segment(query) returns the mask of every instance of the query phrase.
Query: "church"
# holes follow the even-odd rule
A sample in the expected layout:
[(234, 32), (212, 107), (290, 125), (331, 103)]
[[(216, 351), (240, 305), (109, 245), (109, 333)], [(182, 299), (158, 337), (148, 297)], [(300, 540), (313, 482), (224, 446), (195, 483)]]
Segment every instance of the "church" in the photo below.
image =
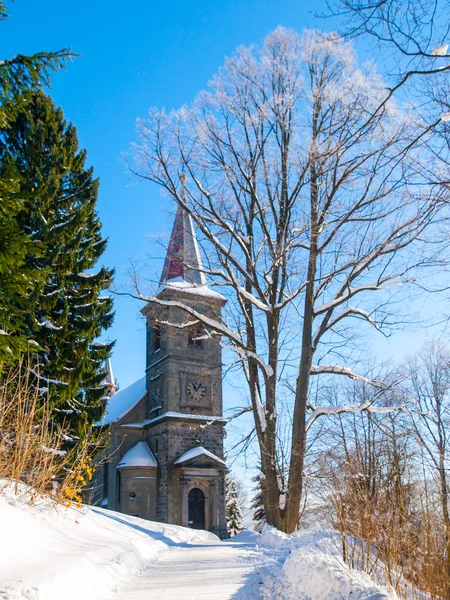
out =
[(226, 537), (225, 507), (225, 476), (227, 469), (224, 461), (223, 446), (225, 420), (222, 407), (222, 358), (220, 336), (211, 335), (179, 306), (181, 302), (208, 316), (219, 318), (226, 301), (224, 297), (207, 286), (192, 219), (179, 207), (176, 215), (158, 289), (155, 295), (156, 302), (150, 302), (141, 311), (146, 319), (146, 368), (144, 377), (127, 388), (116, 392), (112, 371), (109, 366), (107, 406), (100, 425), (108, 431), (109, 447), (96, 473), (93, 502), (109, 509), (151, 520), (212, 531), (221, 537)]

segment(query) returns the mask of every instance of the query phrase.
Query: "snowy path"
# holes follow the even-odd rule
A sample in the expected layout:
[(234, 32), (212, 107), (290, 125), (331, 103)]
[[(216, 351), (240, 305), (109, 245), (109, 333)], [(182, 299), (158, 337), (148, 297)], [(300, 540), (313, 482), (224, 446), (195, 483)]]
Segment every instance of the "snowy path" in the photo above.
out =
[(30, 506), (28, 490), (23, 486), (19, 495), (11, 485), (0, 494), (0, 600), (145, 600), (285, 600), (289, 598), (319, 600), (353, 599), (358, 600), (399, 600), (394, 590), (378, 585), (364, 572), (353, 570), (342, 562), (340, 534), (331, 530), (305, 529), (288, 536), (268, 526), (259, 533), (244, 531), (230, 541), (220, 542), (213, 534), (168, 524), (156, 523), (95, 507), (68, 508), (56, 507), (48, 498), (39, 498)]
[(205, 599), (224, 600), (232, 599), (237, 600), (258, 599), (260, 595), (258, 590), (259, 584), (256, 570), (266, 562), (264, 553), (247, 544), (212, 542), (176, 548), (163, 556), (161, 560), (139, 574), (132, 580), (118, 588), (116, 598), (123, 600), (199, 600)]

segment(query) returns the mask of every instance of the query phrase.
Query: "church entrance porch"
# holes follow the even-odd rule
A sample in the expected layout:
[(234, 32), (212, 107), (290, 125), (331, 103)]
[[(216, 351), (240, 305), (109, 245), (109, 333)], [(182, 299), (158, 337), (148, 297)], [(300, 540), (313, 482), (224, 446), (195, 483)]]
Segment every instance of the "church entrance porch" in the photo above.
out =
[(200, 488), (192, 488), (188, 495), (188, 524), (190, 528), (197, 529), (205, 529), (205, 496), (203, 492)]
[(190, 449), (180, 456), (174, 463), (173, 477), (178, 484), (179, 493), (178, 518), (174, 515), (174, 521), (186, 527), (209, 530), (221, 537), (226, 537), (225, 510), (225, 480), (226, 466), (223, 460), (203, 447), (199, 446)]
[(180, 515), (179, 524), (195, 529), (203, 529), (211, 531), (219, 535), (221, 534), (221, 524), (219, 519), (218, 502), (218, 496), (219, 482), (221, 478), (219, 472), (211, 470), (206, 473), (193, 472), (193, 470), (185, 470), (182, 474), (179, 480), (180, 508)]

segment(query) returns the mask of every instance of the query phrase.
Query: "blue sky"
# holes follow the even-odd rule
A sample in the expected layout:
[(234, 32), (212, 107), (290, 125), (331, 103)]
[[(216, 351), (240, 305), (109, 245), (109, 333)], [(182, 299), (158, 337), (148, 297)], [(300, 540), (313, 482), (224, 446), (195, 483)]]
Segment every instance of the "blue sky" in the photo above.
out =
[[(320, 2), (292, 0), (205, 0), (164, 2), (152, 0), (131, 0), (127, 3), (103, 0), (68, 2), (53, 0), (18, 0), (9, 6), (10, 18), (0, 25), (0, 57), (5, 58), (18, 53), (29, 54), (39, 51), (70, 47), (80, 55), (65, 70), (53, 76), (50, 94), (77, 128), (81, 146), (88, 150), (88, 158), (101, 182), (98, 207), (104, 233), (109, 239), (108, 249), (104, 256), (104, 263), (117, 268), (116, 286), (126, 285), (128, 259), (135, 260), (148, 254), (152, 256), (151, 270), (159, 271), (162, 267), (163, 250), (148, 241), (148, 234), (169, 233), (172, 219), (170, 203), (160, 195), (157, 188), (145, 183), (135, 184), (121, 161), (121, 155), (135, 139), (135, 122), (138, 117), (144, 117), (150, 106), (177, 107), (192, 100), (198, 91), (202, 89), (224, 60), (239, 44), (259, 43), (269, 31), (281, 24), (299, 29), (319, 24), (311, 12), (320, 7)], [(116, 322), (107, 334), (117, 342), (113, 358), (114, 371), (122, 388), (143, 376), (145, 358), (144, 353), (145, 336), (144, 325), (139, 316), (139, 304), (127, 298), (116, 298)]]
[[(4, 58), (17, 54), (72, 47), (73, 51), (80, 54), (65, 70), (53, 76), (50, 94), (77, 128), (81, 146), (88, 150), (88, 158), (101, 182), (98, 209), (109, 244), (103, 263), (116, 268), (116, 286), (120, 288), (128, 283), (127, 263), (150, 254), (149, 275), (162, 269), (164, 251), (149, 240), (149, 235), (169, 234), (172, 224), (171, 204), (149, 183), (134, 183), (121, 160), (121, 155), (135, 139), (135, 122), (138, 117), (145, 117), (149, 106), (172, 108), (190, 102), (238, 45), (259, 43), (269, 31), (281, 24), (301, 31), (306, 25), (330, 29), (333, 22), (316, 19), (312, 13), (325, 8), (324, 0), (202, 0), (166, 3), (152, 0), (131, 0), (127, 3), (101, 0), (66, 2), (59, 0), (17, 0), (10, 6), (10, 20), (0, 24), (0, 57)], [(106, 336), (117, 341), (112, 360), (115, 374), (122, 389), (143, 376), (145, 365), (145, 327), (139, 315), (140, 303), (124, 297), (118, 297), (115, 302), (116, 320)], [(423, 342), (426, 334), (407, 330), (390, 341), (381, 340), (367, 346), (382, 358), (397, 357), (417, 349)], [(239, 391), (230, 385), (225, 385), (225, 406), (240, 404)]]

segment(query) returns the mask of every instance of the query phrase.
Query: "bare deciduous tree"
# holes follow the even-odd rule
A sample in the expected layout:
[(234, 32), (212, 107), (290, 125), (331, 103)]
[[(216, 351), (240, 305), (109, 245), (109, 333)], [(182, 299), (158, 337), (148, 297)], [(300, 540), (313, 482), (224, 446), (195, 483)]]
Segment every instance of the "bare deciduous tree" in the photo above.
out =
[(448, 72), (450, 68), (449, 60), (450, 28), (449, 10), (450, 4), (448, 0), (431, 0), (427, 2), (420, 0), (330, 0), (328, 4), (331, 14), (338, 17), (342, 25), (342, 33), (345, 38), (361, 37), (372, 46), (375, 45), (385, 74), (389, 81), (391, 95), (401, 89), (416, 98), (426, 119), (431, 120), (439, 116), (443, 119), (442, 136), (448, 142), (448, 127), (445, 122), (450, 120), (449, 87)]
[[(323, 499), (327, 516), (341, 533), (343, 560), (394, 586), (401, 598), (448, 598), (450, 590), (450, 577), (448, 556), (449, 522), (449, 444), (448, 433), (450, 422), (450, 358), (447, 347), (435, 340), (394, 375), (397, 385), (385, 398), (384, 405), (405, 404), (405, 398), (409, 399), (407, 410), (383, 416), (370, 414), (345, 417), (338, 416), (339, 427), (330, 426), (320, 444), (321, 451), (314, 483), (314, 493)], [(339, 386), (336, 393), (353, 399), (356, 404), (361, 404), (370, 390), (365, 383), (353, 382), (348, 386)]]
[(391, 64), (392, 71), (399, 73), (399, 59), (405, 59), (402, 77), (420, 74), (431, 74), (439, 69), (449, 69), (448, 63), (442, 58), (449, 57), (448, 48), (450, 30), (449, 11), (450, 5), (448, 0), (432, 0), (425, 2), (418, 0), (333, 0), (327, 3), (333, 15), (340, 17), (344, 27), (344, 32), (347, 37), (368, 36), (378, 43), (379, 47), (385, 52), (390, 49), (396, 58), (396, 62)]
[[(387, 331), (395, 321), (390, 301), (398, 289), (416, 279), (419, 268), (428, 264), (429, 235), (447, 198), (447, 191), (435, 181), (434, 156), (428, 149), (433, 127), (416, 118), (411, 108), (396, 106), (383, 82), (372, 67), (359, 68), (352, 48), (336, 36), (307, 31), (302, 36), (280, 27), (268, 36), (261, 48), (239, 48), (192, 105), (170, 113), (152, 109), (148, 119), (139, 123), (140, 142), (135, 147), (132, 172), (161, 186), (194, 219), (206, 252), (205, 273), (230, 301), (222, 320), (207, 317), (193, 307), (155, 297), (144, 300), (180, 306), (193, 322), (200, 321), (208, 335), (222, 335), (225, 344), (237, 357), (247, 380), (260, 451), (265, 515), (268, 522), (289, 533), (297, 527), (301, 498), (307, 431), (313, 421), (327, 412), (376, 411), (377, 381), (372, 399), (364, 404), (329, 408), (312, 406), (309, 395), (312, 377), (334, 374), (370, 382), (354, 369), (351, 357), (355, 327)], [(292, 394), (292, 407), (288, 473), (282, 485), (277, 457), (277, 390), (285, 381)]]
[(445, 549), (441, 554), (441, 559), (446, 565), (446, 595), (450, 595), (450, 482), (449, 478), (450, 456), (450, 354), (442, 343), (435, 341), (427, 346), (417, 358), (411, 361), (409, 368), (410, 391), (416, 400), (416, 404), (409, 409), (413, 431), (426, 459), (428, 477), (436, 481), (440, 508), (439, 513), (445, 535)]
[[(321, 444), (323, 450), (319, 462), (320, 470), (316, 477), (315, 492), (325, 500), (326, 516), (341, 534), (342, 558), (354, 568), (362, 569), (381, 582), (394, 586), (400, 598), (404, 587), (412, 580), (417, 564), (411, 560), (411, 549), (415, 547), (417, 530), (414, 526), (414, 505), (412, 495), (412, 475), (410, 471), (411, 439), (407, 425), (408, 417), (403, 411), (386, 415), (364, 414), (337, 417), (337, 425), (331, 426)], [(359, 405), (370, 399), (371, 389), (358, 381), (337, 388), (336, 393), (353, 399)], [(403, 400), (390, 389), (382, 400), (386, 406), (400, 404)]]

